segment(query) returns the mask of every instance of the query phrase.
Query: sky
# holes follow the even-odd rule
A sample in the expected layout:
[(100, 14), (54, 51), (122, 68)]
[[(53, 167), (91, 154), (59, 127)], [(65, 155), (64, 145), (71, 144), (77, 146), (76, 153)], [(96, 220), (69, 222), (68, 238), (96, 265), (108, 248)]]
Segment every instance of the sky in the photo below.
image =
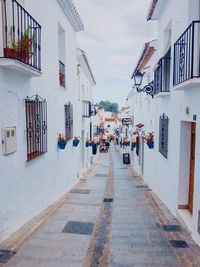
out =
[(156, 27), (155, 22), (147, 22), (146, 17), (151, 0), (73, 0), (77, 10), (84, 25), (84, 31), (77, 34), (77, 38), (80, 48), (86, 51), (89, 62), (97, 84), (93, 91), (93, 94), (95, 102), (99, 102), (101, 100), (107, 100), (119, 103), (120, 107), (123, 106), (130, 90), (132, 89), (133, 81), (131, 78), (132, 73), (143, 48), (144, 43), (156, 38)]

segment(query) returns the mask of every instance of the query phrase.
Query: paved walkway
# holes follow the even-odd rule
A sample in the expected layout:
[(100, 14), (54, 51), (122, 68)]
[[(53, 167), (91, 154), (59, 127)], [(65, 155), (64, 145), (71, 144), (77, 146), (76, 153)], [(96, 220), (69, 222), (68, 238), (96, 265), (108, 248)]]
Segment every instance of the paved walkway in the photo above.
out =
[(90, 174), (85, 177), (74, 187), (66, 201), (31, 237), (7, 264), (6, 267), (91, 267), (101, 266), (104, 267), (108, 266), (113, 267), (179, 267), (200, 267), (200, 249), (193, 241), (189, 235), (154, 194), (130, 168), (122, 164), (122, 160), (120, 155), (113, 146), (110, 154), (102, 154), (100, 160), (94, 167)]

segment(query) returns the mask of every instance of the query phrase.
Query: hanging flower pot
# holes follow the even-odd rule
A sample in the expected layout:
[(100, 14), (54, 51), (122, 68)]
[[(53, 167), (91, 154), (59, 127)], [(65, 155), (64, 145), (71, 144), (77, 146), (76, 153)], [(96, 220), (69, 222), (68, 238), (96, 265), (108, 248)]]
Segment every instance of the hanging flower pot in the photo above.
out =
[(135, 148), (136, 147), (136, 143), (132, 143), (132, 148)]
[(65, 147), (67, 143), (66, 141), (58, 141), (58, 145), (59, 149), (65, 149)]
[(153, 149), (154, 147), (154, 141), (149, 141), (148, 140), (147, 145), (149, 148), (149, 149)]
[(140, 146), (139, 143), (136, 143), (136, 155), (139, 156), (139, 150)]
[(73, 146), (76, 147), (77, 147), (80, 141), (80, 138), (79, 137), (75, 137), (73, 141)]
[(88, 147), (90, 146), (89, 142), (86, 142), (85, 146)]
[(62, 134), (58, 134), (58, 145), (59, 149), (65, 149), (65, 147), (67, 143), (66, 139)]
[(136, 146), (136, 145), (135, 141), (134, 143), (131, 143), (131, 151), (133, 151)]

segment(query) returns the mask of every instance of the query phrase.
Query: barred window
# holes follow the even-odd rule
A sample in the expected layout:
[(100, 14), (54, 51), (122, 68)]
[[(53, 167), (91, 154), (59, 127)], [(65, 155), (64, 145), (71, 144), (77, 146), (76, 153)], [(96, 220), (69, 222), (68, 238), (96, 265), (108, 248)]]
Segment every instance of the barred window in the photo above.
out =
[(71, 139), (73, 138), (73, 106), (70, 102), (67, 104), (65, 104), (65, 131), (66, 139), (70, 140)]
[(47, 104), (46, 100), (42, 99), (40, 96), (36, 95), (36, 96), (29, 98), (28, 96), (25, 101), (26, 121), (26, 127), (27, 147), (27, 160), (29, 161), (47, 152)]
[(167, 158), (168, 152), (168, 124), (169, 120), (167, 116), (164, 113), (161, 117), (160, 115), (159, 133), (159, 152), (166, 158)]

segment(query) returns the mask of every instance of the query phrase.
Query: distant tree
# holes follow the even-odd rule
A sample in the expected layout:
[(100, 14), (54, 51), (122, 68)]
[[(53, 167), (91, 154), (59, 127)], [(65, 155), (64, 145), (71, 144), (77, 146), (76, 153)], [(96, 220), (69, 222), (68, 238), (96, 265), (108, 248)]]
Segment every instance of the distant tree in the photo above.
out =
[(116, 112), (117, 114), (118, 110), (118, 103), (112, 103), (109, 101), (108, 100), (104, 101), (103, 100), (99, 102), (99, 109), (104, 109), (106, 111), (112, 112)]

